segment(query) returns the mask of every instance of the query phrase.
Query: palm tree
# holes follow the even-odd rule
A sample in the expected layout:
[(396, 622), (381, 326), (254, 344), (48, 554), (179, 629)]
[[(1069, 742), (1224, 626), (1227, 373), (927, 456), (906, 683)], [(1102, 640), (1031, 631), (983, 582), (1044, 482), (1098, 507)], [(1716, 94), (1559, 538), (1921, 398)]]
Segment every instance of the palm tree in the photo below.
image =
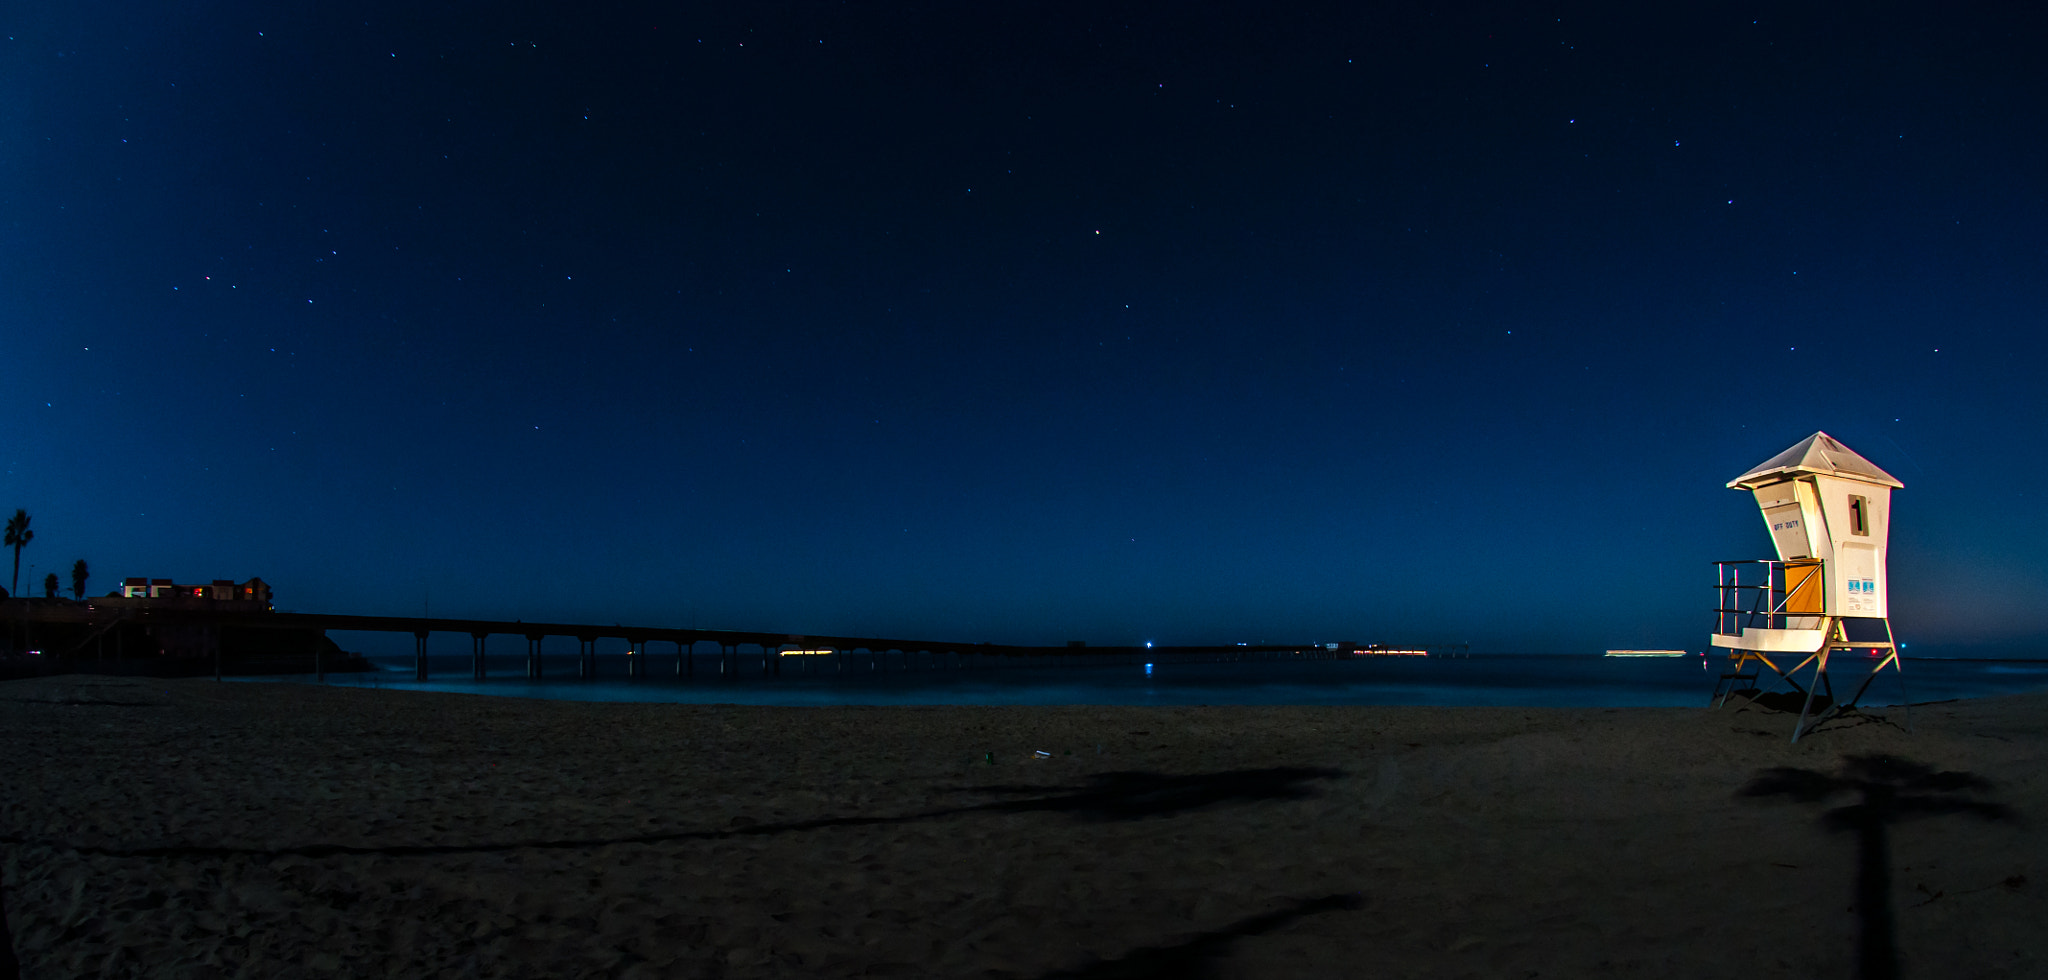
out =
[(55, 598), (59, 588), (59, 580), (56, 573), (52, 572), (47, 574), (43, 584), (46, 598)]
[(13, 576), (9, 594), (18, 594), (20, 552), (32, 539), (35, 533), (28, 528), (31, 519), (24, 509), (17, 509), (16, 514), (9, 519), (5, 527), (4, 538), (0, 538), (0, 546), (11, 547), (14, 551)]
[(86, 561), (81, 558), (76, 561), (71, 570), (71, 579), (74, 598), (82, 600), (86, 590), (86, 583), (89, 577), (89, 569)]

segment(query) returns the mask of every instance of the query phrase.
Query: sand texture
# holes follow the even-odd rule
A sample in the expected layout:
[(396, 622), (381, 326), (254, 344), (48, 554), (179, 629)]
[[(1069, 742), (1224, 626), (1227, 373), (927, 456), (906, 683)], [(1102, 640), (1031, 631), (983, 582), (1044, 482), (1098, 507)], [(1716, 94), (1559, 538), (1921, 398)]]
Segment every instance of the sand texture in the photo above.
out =
[(25, 977), (1486, 977), (1855, 977), (1868, 957), (1893, 949), (1903, 977), (2048, 976), (2047, 817), (2048, 694), (1921, 706), (1910, 734), (1891, 722), (1852, 718), (1789, 746), (1789, 717), (1756, 709), (1123, 708), (798, 708), (568, 703), (291, 685), (66, 677), (0, 684), (0, 810), (6, 915)]

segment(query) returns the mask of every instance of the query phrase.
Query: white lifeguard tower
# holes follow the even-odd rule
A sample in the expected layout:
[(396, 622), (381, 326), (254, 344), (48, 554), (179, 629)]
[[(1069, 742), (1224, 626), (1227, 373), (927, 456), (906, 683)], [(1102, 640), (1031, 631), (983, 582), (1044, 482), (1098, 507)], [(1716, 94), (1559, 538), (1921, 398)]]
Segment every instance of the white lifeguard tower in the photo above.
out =
[[(1752, 662), (1768, 668), (1806, 698), (1792, 740), (1854, 706), (1876, 675), (1889, 665), (1904, 675), (1888, 616), (1887, 548), (1890, 492), (1902, 483), (1824, 432), (1818, 432), (1729, 482), (1728, 488), (1752, 491), (1775, 545), (1777, 560), (1717, 561), (1717, 621), (1711, 644), (1731, 651), (1731, 670), (1723, 675), (1712, 700), (1719, 705), (1744, 681), (1756, 695), (1756, 673), (1743, 671)], [(1852, 697), (1836, 702), (1828, 674), (1830, 657), (1847, 655), (1865, 649), (1874, 663)], [(1790, 670), (1781, 669), (1772, 657), (1787, 659), (1803, 656)], [(1820, 714), (1811, 718), (1817, 694), (1829, 699)], [(1793, 676), (1810, 665), (1814, 669), (1804, 686)]]

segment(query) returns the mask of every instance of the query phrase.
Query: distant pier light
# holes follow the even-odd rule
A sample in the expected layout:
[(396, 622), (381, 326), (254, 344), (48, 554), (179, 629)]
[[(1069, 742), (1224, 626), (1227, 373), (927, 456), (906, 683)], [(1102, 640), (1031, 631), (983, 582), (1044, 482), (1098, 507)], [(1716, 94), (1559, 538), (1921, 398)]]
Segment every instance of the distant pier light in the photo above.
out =
[[(1742, 672), (1751, 661), (1768, 668), (1807, 698), (1792, 740), (1839, 712), (1850, 710), (1880, 669), (1900, 666), (1888, 612), (1889, 583), (1886, 564), (1891, 491), (1904, 486), (1894, 477), (1827, 434), (1820, 431), (1728, 482), (1727, 487), (1752, 492), (1777, 554), (1776, 560), (1717, 561), (1717, 621), (1711, 645), (1730, 650), (1734, 668), (1721, 679), (1728, 688), (1756, 677)], [(1851, 696), (1837, 702), (1826, 672), (1830, 655), (1860, 648), (1882, 658)], [(1781, 670), (1772, 657), (1803, 656), (1790, 670)], [(1811, 665), (1813, 673), (1803, 687), (1793, 675)], [(1828, 698), (1821, 714), (1808, 721), (1818, 697)]]

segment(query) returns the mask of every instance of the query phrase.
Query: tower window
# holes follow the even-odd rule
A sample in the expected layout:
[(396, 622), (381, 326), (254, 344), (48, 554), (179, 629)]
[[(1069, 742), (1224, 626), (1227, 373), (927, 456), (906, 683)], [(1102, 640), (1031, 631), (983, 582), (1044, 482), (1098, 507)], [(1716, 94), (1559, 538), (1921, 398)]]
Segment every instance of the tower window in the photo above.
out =
[(1866, 537), (1869, 533), (1869, 503), (1866, 497), (1851, 495), (1849, 501), (1850, 530), (1852, 534)]

